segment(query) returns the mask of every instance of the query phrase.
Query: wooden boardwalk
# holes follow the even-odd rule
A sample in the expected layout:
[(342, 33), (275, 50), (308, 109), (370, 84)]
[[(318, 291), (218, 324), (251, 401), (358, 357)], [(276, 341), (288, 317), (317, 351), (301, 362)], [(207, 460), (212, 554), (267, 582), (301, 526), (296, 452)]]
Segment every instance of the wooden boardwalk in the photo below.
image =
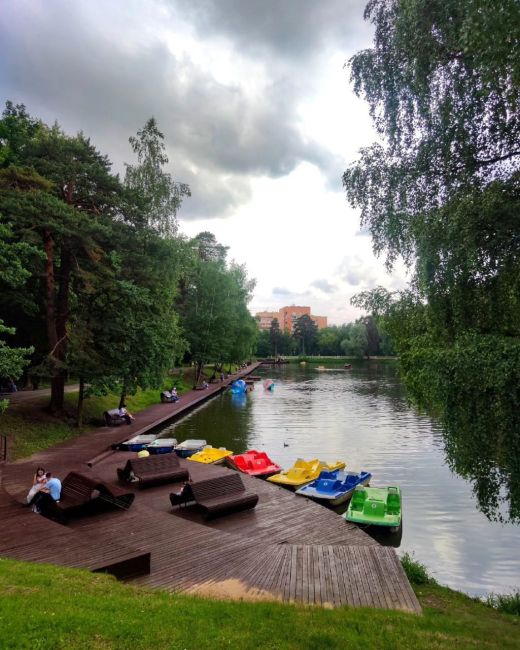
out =
[[(6, 464), (3, 469), (3, 490), (0, 494), (0, 517), (10, 524), (0, 532), (0, 555), (38, 562), (50, 562), (67, 566), (81, 566), (94, 570), (109, 570), (136, 583), (168, 590), (247, 599), (265, 599), (329, 606), (365, 606), (420, 612), (420, 607), (393, 549), (381, 546), (364, 532), (326, 508), (265, 481), (244, 476), (245, 487), (260, 494), (256, 509), (205, 522), (195, 506), (172, 509), (168, 496), (174, 484), (136, 491), (136, 499), (130, 511), (116, 511), (75, 519), (66, 527), (37, 516), (18, 503), (26, 493), (36, 463), (48, 467), (61, 477), (74, 468), (93, 473), (110, 483), (116, 484), (116, 470), (135, 454), (111, 451), (109, 446), (133, 433), (135, 425), (122, 429), (102, 429), (37, 454), (29, 461)], [(219, 466), (207, 466), (182, 460), (194, 480), (233, 471)], [(155, 406), (139, 415), (139, 424), (149, 428), (155, 426), (150, 411), (158, 412)], [(172, 410), (179, 405), (157, 405)]]

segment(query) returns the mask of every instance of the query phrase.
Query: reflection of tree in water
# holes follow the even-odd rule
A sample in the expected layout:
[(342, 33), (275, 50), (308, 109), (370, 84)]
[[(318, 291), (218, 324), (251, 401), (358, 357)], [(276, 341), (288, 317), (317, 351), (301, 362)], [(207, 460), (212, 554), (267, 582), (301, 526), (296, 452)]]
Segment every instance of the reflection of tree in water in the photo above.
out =
[(248, 446), (249, 423), (251, 417), (247, 401), (247, 396), (232, 396), (228, 393), (218, 398), (213, 399), (201, 408), (196, 410), (176, 424), (160, 432), (163, 437), (173, 434), (179, 441), (190, 438), (206, 439), (208, 443), (216, 447), (223, 446), (238, 453), (246, 450)]
[(410, 394), (419, 406), (435, 412), (443, 426), (443, 435), (448, 464), (452, 470), (471, 482), (481, 510), (491, 520), (505, 522), (520, 523), (520, 358), (507, 349), (494, 346), (491, 340), (485, 345), (481, 343), (472, 348), (467, 343), (458, 349), (442, 350), (428, 349), (421, 354), (403, 355), (402, 364), (405, 382)]

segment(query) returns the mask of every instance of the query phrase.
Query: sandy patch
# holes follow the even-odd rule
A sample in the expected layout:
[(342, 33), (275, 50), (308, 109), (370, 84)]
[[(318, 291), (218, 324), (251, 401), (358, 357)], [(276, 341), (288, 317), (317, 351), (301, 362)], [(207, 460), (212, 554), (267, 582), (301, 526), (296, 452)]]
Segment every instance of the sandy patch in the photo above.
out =
[(198, 584), (191, 587), (186, 591), (191, 594), (216, 599), (226, 600), (261, 601), (281, 601), (281, 595), (249, 586), (238, 579), (227, 579), (219, 582), (207, 582)]

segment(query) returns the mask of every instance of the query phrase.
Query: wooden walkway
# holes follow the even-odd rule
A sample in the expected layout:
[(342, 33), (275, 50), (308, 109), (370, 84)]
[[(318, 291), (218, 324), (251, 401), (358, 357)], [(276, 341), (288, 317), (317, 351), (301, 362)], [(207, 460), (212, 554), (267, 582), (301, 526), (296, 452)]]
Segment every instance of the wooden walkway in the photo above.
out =
[[(108, 570), (137, 584), (209, 595), (249, 599), (263, 599), (305, 603), (332, 607), (342, 605), (376, 607), (420, 612), (420, 607), (393, 549), (381, 546), (364, 532), (326, 508), (265, 481), (244, 476), (245, 487), (260, 494), (256, 509), (205, 522), (195, 506), (172, 509), (168, 496), (174, 484), (136, 491), (136, 499), (129, 512), (116, 511), (75, 519), (66, 527), (37, 516), (18, 503), (27, 491), (36, 463), (48, 467), (61, 477), (74, 468), (93, 473), (110, 483), (116, 484), (116, 470), (135, 454), (110, 451), (110, 445), (128, 437), (135, 425), (122, 429), (102, 429), (37, 454), (29, 461), (6, 464), (3, 468), (3, 490), (0, 494), (0, 516), (10, 524), (0, 532), (0, 555), (38, 562), (50, 562), (67, 566), (81, 566), (94, 570)], [(207, 466), (182, 460), (194, 480), (233, 471), (220, 466)], [(149, 429), (156, 425), (147, 411), (158, 412), (155, 406), (139, 415), (139, 423)], [(177, 405), (159, 405), (173, 410)], [(183, 397), (186, 407), (191, 394)]]

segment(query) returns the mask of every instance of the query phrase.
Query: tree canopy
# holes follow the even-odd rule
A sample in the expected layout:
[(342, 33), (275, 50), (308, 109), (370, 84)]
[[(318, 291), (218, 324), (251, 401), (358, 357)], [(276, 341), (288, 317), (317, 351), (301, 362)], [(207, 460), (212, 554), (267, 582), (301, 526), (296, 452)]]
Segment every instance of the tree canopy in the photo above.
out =
[(520, 390), (520, 238), (520, 4), (515, 0), (370, 0), (364, 14), (375, 26), (374, 46), (355, 55), (349, 63), (356, 93), (367, 100), (381, 142), (363, 149), (359, 160), (348, 168), (342, 178), (350, 203), (361, 210), (361, 223), (371, 231), (375, 253), (385, 253), (389, 267), (401, 256), (412, 271), (408, 289), (392, 293), (380, 288), (356, 296), (353, 302), (374, 314), (393, 339), (401, 359), (401, 369), (412, 398), (421, 406), (431, 410), (443, 421), (448, 462), (472, 482), (481, 508), (489, 517), (520, 519)]
[(0, 124), (0, 310), (0, 377), (18, 377), (30, 359), (30, 375), (51, 378), (50, 411), (60, 414), (64, 408), (64, 385), (67, 378), (79, 379), (78, 423), (86, 394), (118, 391), (122, 399), (139, 388), (159, 387), (168, 371), (188, 353), (200, 363), (244, 360), (250, 355), (257, 333), (247, 308), (254, 282), (248, 279), (245, 268), (226, 261), (227, 248), (206, 231), (191, 241), (177, 233), (177, 214), (183, 198), (189, 196), (188, 185), (174, 181), (167, 170), (164, 137), (152, 117), (129, 142), (138, 162), (127, 165), (124, 183), (112, 172), (109, 158), (98, 151), (84, 134), (68, 135), (56, 124), (49, 126), (29, 115), (24, 106), (7, 102)]

